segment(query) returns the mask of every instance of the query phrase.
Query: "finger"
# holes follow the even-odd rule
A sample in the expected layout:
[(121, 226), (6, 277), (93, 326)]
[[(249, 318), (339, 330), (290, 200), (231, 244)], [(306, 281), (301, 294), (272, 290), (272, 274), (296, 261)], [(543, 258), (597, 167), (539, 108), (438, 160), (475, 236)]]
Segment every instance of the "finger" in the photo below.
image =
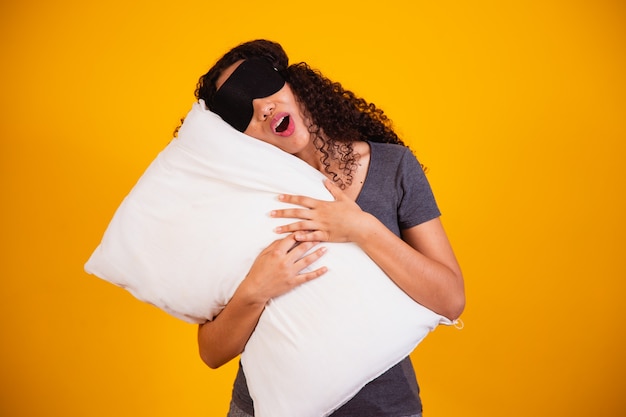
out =
[(325, 179), (324, 184), (336, 201), (342, 198), (343, 198), (344, 194), (340, 188), (329, 179)]
[(269, 215), (274, 218), (287, 218), (306, 219), (310, 221), (312, 213), (310, 209), (283, 209), (279, 210), (272, 210)]
[(294, 232), (298, 231), (311, 230), (315, 229), (315, 225), (314, 222), (308, 221), (301, 221), (303, 222), (298, 222), (276, 227), (274, 230), (275, 233), (287, 233)]
[(291, 233), (283, 238), (278, 239), (271, 244), (268, 248), (274, 247), (276, 249), (280, 252), (287, 253), (296, 245), (298, 245), (301, 243), (296, 240), (294, 235)]
[(296, 195), (282, 194), (278, 196), (278, 200), (285, 203), (293, 204), (309, 208), (314, 208), (317, 200), (309, 197)]
[(328, 270), (328, 268), (324, 266), (312, 271), (306, 273), (300, 274), (296, 277), (300, 280), (300, 284), (317, 278), (325, 274)]
[(320, 242), (308, 241), (306, 242), (298, 242), (287, 252), (292, 256), (294, 263), (298, 260), (305, 254)]
[(295, 239), (299, 242), (324, 242), (329, 240), (328, 234), (320, 230), (315, 230), (313, 231), (299, 231), (293, 234)]
[(304, 256), (296, 262), (296, 266), (300, 269), (298, 270), (301, 271), (308, 267), (315, 262), (321, 258), (327, 251), (327, 247), (321, 247), (316, 250), (305, 256)]

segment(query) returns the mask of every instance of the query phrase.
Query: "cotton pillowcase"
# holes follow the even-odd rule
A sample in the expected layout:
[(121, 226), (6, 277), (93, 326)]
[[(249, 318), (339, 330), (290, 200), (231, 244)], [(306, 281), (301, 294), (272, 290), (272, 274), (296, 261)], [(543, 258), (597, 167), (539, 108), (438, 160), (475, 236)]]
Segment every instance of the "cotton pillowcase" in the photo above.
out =
[[(84, 267), (87, 272), (126, 289), (136, 297), (190, 323), (200, 323), (214, 318), (227, 303), (260, 252), (279, 236), (273, 232), (274, 227), (290, 221), (268, 217), (271, 210), (288, 206), (275, 198), (281, 193), (305, 195), (324, 200), (333, 200), (323, 184), (323, 175), (299, 159), (273, 146), (236, 131), (207, 109), (202, 101), (194, 104), (175, 139), (158, 155), (117, 209), (99, 244)], [(329, 252), (310, 268), (325, 265), (330, 269), (325, 275), (269, 302), (241, 357), (257, 417), (325, 417), (351, 398), (366, 384), (406, 357), (437, 324), (450, 324), (449, 320), (416, 303), (400, 290), (368, 256), (352, 243), (324, 243)]]

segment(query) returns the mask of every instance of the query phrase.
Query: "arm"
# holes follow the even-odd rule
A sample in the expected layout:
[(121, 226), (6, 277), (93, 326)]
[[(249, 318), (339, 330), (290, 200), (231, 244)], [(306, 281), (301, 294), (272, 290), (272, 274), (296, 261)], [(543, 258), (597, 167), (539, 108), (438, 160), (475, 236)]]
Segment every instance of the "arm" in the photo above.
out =
[(317, 243), (312, 241), (294, 246), (297, 242), (292, 234), (285, 238), (275, 241), (258, 256), (246, 277), (239, 286), (229, 302), (215, 319), (200, 325), (198, 331), (199, 352), (203, 361), (211, 368), (217, 368), (234, 358), (242, 352), (256, 325), (268, 301), (291, 290), (297, 286), (320, 276), (326, 272), (325, 266), (301, 275), (300, 271), (313, 263), (325, 253), (325, 248), (320, 248), (306, 256), (302, 256)]
[(371, 222), (364, 223), (364, 227), (355, 242), (387, 273), (395, 283), (417, 302), (454, 321), (461, 315), (465, 304), (464, 285), (462, 274), (439, 218), (434, 219), (403, 231), (401, 240), (374, 218)]
[(356, 203), (349, 198), (330, 181), (325, 182), (336, 201), (328, 202), (301, 196), (284, 195), (280, 197), (282, 201), (306, 207), (273, 211), (271, 216), (283, 218), (299, 218), (304, 220), (277, 228), (277, 233), (295, 232), (295, 238), (299, 241), (306, 242), (310, 240), (340, 242), (355, 242), (375, 261), (395, 283), (417, 302), (438, 313), (452, 320), (457, 319), (463, 311), (465, 303), (464, 285), (461, 271), (442, 225), (438, 218), (413, 227), (403, 231), (402, 239), (398, 237), (372, 215), (362, 211)]

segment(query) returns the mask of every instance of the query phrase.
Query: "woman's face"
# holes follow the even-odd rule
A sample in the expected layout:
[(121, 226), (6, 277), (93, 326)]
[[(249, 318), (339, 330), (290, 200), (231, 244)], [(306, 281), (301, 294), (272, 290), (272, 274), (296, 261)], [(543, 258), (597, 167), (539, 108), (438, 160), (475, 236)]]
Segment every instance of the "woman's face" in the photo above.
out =
[[(283, 87), (274, 93), (266, 97), (256, 98), (252, 100), (253, 113), (248, 125), (243, 132), (250, 136), (273, 145), (288, 153), (297, 155), (311, 150), (312, 146), (310, 134), (305, 123), (301, 106), (297, 101), (289, 85), (285, 83)], [(217, 80), (216, 87), (218, 91), (243, 61), (239, 61), (225, 70)]]

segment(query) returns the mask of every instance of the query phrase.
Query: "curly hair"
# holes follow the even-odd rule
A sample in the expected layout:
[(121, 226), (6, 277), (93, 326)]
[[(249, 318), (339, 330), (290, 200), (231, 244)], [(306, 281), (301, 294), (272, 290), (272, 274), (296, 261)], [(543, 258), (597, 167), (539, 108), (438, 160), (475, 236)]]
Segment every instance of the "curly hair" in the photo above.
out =
[(354, 151), (353, 145), (354, 141), (365, 141), (404, 144), (394, 131), (390, 120), (383, 111), (352, 92), (343, 88), (341, 84), (330, 80), (304, 62), (289, 65), (288, 56), (280, 44), (262, 39), (257, 39), (236, 46), (219, 59), (211, 69), (199, 79), (195, 92), (195, 98), (204, 100), (209, 109), (212, 110), (212, 101), (216, 91), (216, 82), (223, 71), (238, 61), (254, 58), (262, 58), (267, 60), (282, 74), (292, 90), (297, 101), (303, 106), (305, 119), (310, 123), (308, 127), (314, 146), (322, 153), (321, 162), (325, 171), (340, 188), (344, 189), (352, 183), (354, 173), (358, 166), (359, 155)]
[[(392, 122), (381, 109), (357, 96), (351, 91), (344, 89), (340, 83), (331, 81), (319, 71), (311, 68), (308, 64), (302, 62), (288, 66), (284, 74), (287, 82), (290, 86), (296, 98), (305, 107), (305, 117), (310, 120), (309, 131), (313, 137), (315, 146), (322, 154), (322, 162), (326, 171), (342, 189), (350, 185), (358, 163), (359, 155), (354, 152), (353, 141), (367, 141), (400, 144), (405, 145), (392, 128)], [(331, 160), (337, 160), (340, 172), (334, 172), (331, 167)]]

